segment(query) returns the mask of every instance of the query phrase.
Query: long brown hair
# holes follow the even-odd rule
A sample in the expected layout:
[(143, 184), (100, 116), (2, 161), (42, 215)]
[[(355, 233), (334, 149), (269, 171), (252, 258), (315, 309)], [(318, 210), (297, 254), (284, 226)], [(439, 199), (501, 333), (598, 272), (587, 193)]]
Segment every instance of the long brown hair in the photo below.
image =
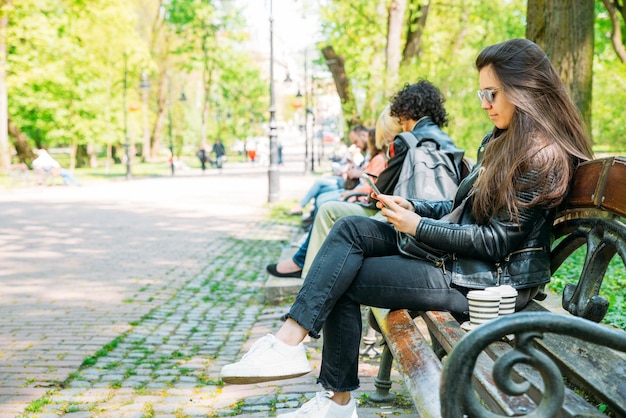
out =
[[(505, 131), (494, 130), (493, 137), (486, 146), (481, 174), (475, 186), (473, 213), (480, 222), (486, 222), (504, 208), (508, 211), (512, 219), (516, 219), (520, 208), (538, 205), (552, 208), (561, 203), (567, 192), (572, 175), (578, 163), (594, 157), (580, 114), (572, 101), (556, 71), (543, 51), (534, 43), (525, 39), (514, 39), (485, 48), (476, 59), (476, 66), (479, 71), (489, 66), (502, 85), (497, 94), (502, 94), (515, 108), (509, 127)], [(533, 172), (530, 182), (526, 177), (523, 185), (517, 181), (521, 176)], [(519, 192), (530, 192), (533, 197), (520, 201)]]

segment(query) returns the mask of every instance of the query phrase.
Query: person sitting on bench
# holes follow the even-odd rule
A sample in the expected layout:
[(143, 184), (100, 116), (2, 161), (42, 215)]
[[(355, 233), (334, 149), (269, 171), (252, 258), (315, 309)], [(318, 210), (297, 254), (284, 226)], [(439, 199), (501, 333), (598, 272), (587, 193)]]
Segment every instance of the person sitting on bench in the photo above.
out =
[[(408, 201), (398, 196), (380, 195), (375, 197), (389, 225), (366, 217), (346, 217), (337, 221), (320, 249), (282, 326), (275, 335), (269, 334), (255, 343), (241, 361), (225, 365), (220, 372), (225, 383), (259, 382), (300, 376), (311, 371), (302, 342), (307, 335), (317, 339), (324, 330), (322, 361), (318, 382), (325, 389), (301, 408), (311, 417), (357, 417), (356, 404), (349, 392), (359, 387), (358, 366), (362, 322), (360, 305), (421, 311), (438, 310), (463, 315), (468, 311), (467, 293), (472, 289), (508, 284), (518, 289), (517, 309), (522, 308), (551, 277), (549, 256), (552, 222), (556, 208), (566, 195), (577, 164), (593, 158), (590, 142), (579, 114), (558, 74), (541, 48), (527, 39), (514, 39), (484, 48), (476, 59), (480, 89), (478, 93), (481, 105), (496, 127), (482, 140), (475, 167), (459, 186), (454, 202)], [(398, 232), (413, 235), (418, 242), (449, 255), (444, 264), (401, 255), (398, 245)], [(455, 223), (440, 218), (456, 207), (463, 209)], [(296, 412), (282, 417), (304, 416)]]

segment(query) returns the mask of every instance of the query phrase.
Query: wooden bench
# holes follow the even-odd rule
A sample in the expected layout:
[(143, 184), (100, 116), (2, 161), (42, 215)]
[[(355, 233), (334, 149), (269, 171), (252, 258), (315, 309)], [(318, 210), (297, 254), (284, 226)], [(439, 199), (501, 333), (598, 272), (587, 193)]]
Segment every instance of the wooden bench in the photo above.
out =
[[(626, 416), (626, 332), (598, 324), (606, 314), (609, 304), (599, 293), (608, 265), (616, 253), (626, 264), (626, 226), (623, 219), (626, 215), (626, 157), (613, 157), (585, 163), (578, 168), (570, 192), (553, 225), (555, 244), (551, 253), (551, 268), (554, 273), (574, 251), (586, 244), (586, 256), (578, 281), (565, 287), (562, 296), (562, 306), (569, 314), (552, 313), (541, 304), (543, 292), (521, 312), (498, 318), (469, 332), (464, 331), (452, 315), (446, 312), (415, 312), (370, 308), (369, 323), (382, 333), (385, 344), (376, 381), (377, 392), (371, 397), (375, 401), (383, 402), (392, 400), (390, 374), (393, 359), (403, 376), (416, 408), (423, 417), (481, 417), (488, 416), (571, 417)], [(414, 320), (418, 315), (424, 322), (430, 336), (424, 335)]]

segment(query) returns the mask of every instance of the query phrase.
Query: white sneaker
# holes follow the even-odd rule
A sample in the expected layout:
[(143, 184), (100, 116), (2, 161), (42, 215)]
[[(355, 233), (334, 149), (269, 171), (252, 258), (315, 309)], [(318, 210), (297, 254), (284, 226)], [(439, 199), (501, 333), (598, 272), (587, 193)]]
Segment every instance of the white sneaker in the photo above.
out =
[(316, 394), (315, 398), (312, 399), (304, 404), (297, 411), (281, 415), (278, 418), (358, 418), (355, 401), (352, 397), (347, 405), (340, 405), (331, 400), (331, 399), (334, 394), (332, 391), (321, 391)]
[(277, 339), (271, 334), (267, 334), (266, 336), (256, 341), (239, 362), (225, 365), (221, 371), (220, 376), (225, 383), (241, 384), (254, 383), (298, 377), (308, 373), (313, 369), (307, 359), (304, 345), (301, 343), (297, 346), (290, 346)]

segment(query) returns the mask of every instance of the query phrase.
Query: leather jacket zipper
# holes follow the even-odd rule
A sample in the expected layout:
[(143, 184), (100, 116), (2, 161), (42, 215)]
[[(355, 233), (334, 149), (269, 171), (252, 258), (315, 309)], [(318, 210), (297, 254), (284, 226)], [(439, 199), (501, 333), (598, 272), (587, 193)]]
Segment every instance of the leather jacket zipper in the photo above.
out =
[[(511, 256), (528, 252), (541, 251), (543, 250), (543, 247), (530, 247), (514, 251), (510, 253), (504, 258), (504, 263), (508, 263), (511, 257)], [(500, 286), (500, 281), (503, 271), (501, 262), (495, 263), (497, 275), (496, 282), (496, 286)]]
[(500, 261), (495, 264), (497, 268), (496, 272), (497, 270), (496, 286), (500, 286), (500, 281), (503, 269), (502, 271), (502, 269)]
[(544, 247), (528, 247), (530, 248), (526, 248), (514, 251), (510, 253), (505, 257), (504, 261), (507, 262), (510, 260), (511, 256), (527, 252), (538, 251), (542, 251)]

